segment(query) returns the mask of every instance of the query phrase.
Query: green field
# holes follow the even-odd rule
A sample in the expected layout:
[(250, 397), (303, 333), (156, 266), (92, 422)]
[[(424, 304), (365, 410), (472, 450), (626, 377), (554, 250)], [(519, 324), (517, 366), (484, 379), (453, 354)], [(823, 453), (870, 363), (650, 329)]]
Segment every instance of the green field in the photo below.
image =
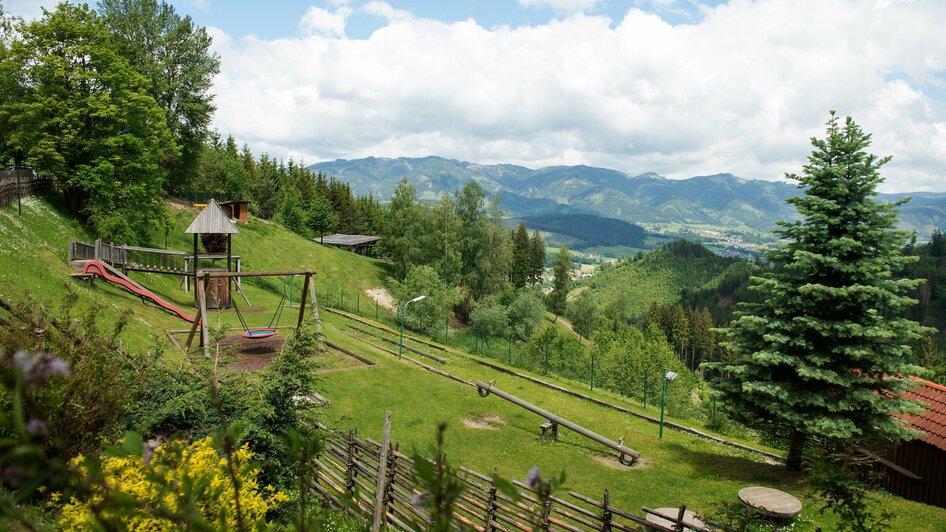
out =
[[(609, 488), (614, 505), (639, 514), (641, 507), (686, 505), (699, 512), (710, 511), (718, 501), (735, 502), (738, 489), (752, 485), (768, 485), (789, 491), (804, 501), (805, 509), (797, 523), (796, 530), (832, 529), (831, 517), (818, 514), (818, 505), (804, 479), (788, 473), (755, 455), (672, 430), (665, 431), (663, 440), (658, 440), (658, 427), (650, 422), (584, 401), (478, 364), (468, 354), (446, 354), (447, 365), (431, 364), (469, 381), (495, 379), (496, 386), (610, 438), (625, 438), (625, 445), (642, 453), (638, 465), (625, 470), (600, 459), (614, 454), (606, 448), (563, 428), (559, 442), (540, 443), (538, 427), (544, 419), (493, 395), (481, 399), (473, 388), (434, 374), (404, 359), (400, 360), (348, 335), (368, 339), (350, 329), (347, 317), (322, 312), (326, 339), (378, 363), (370, 368), (333, 353), (320, 373), (318, 391), (332, 402), (324, 409), (323, 420), (331, 426), (357, 429), (361, 435), (379, 439), (385, 410), (393, 411), (393, 438), (404, 449), (428, 449), (439, 421), (447, 421), (447, 451), (452, 462), (487, 473), (496, 469), (504, 478), (521, 480), (534, 464), (549, 474), (566, 471), (567, 488), (596, 498)], [(70, 278), (65, 259), (68, 238), (90, 239), (83, 229), (44, 201), (29, 199), (21, 218), (14, 207), (0, 208), (0, 297), (20, 299), (27, 288), (35, 301), (58, 301), (69, 286), (79, 294), (82, 306), (98, 301), (106, 307), (105, 321), (126, 310), (133, 315), (124, 339), (131, 349), (147, 349), (166, 338), (165, 331), (186, 328), (186, 323), (122, 290), (99, 280), (91, 287)], [(256, 221), (240, 226), (241, 233), (234, 238), (235, 253), (244, 256), (244, 270), (310, 268), (318, 271), (317, 284), (321, 301), (330, 303), (340, 287), (351, 291), (380, 286), (386, 269), (381, 262), (309, 242), (273, 224)], [(882, 505), (896, 514), (895, 530), (942, 530), (946, 510), (881, 495)], [(283, 287), (277, 280), (270, 284), (246, 285), (247, 296), (260, 311), (247, 314), (248, 318), (266, 323)], [(134, 275), (143, 284), (185, 308), (191, 297), (178, 288), (179, 277), (156, 275)], [(639, 412), (641, 406), (616, 394), (587, 390), (585, 384), (552, 377), (540, 378)], [(178, 226), (168, 240), (170, 248), (188, 249), (189, 239), (182, 231), (195, 213), (181, 210), (176, 214)], [(232, 311), (213, 313), (211, 322), (235, 326), (236, 318)], [(468, 426), (490, 417), (492, 430)], [(178, 351), (167, 361), (186, 364), (187, 356)], [(669, 419), (688, 425), (693, 421), (676, 419), (671, 411)], [(286, 313), (282, 322), (289, 325), (295, 318)], [(406, 344), (426, 350), (421, 344), (410, 341)], [(645, 412), (653, 416), (659, 412), (651, 407)]]

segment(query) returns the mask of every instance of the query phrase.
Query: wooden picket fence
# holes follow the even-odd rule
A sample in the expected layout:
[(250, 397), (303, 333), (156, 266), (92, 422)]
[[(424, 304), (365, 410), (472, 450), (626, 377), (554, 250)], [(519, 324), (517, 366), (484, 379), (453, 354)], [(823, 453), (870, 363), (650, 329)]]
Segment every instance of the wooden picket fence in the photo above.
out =
[[(415, 503), (422, 491), (415, 479), (414, 460), (399, 451), (399, 445), (389, 446), (386, 453), (382, 453), (382, 444), (369, 438), (360, 440), (354, 432), (341, 433), (326, 430), (324, 450), (316, 460), (317, 473), (313, 486), (321, 495), (326, 504), (356, 512), (371, 522), (374, 516), (381, 516), (375, 530), (386, 528), (404, 530), (424, 529), (430, 521), (425, 509)], [(611, 505), (609, 491), (605, 491), (601, 501), (574, 492), (552, 497), (544, 504), (524, 483), (513, 481), (521, 498), (517, 501), (500, 491), (491, 477), (460, 466), (458, 477), (466, 487), (452, 511), (456, 526), (479, 531), (509, 531), (558, 530), (575, 532), (584, 530), (617, 531), (656, 530), (671, 532), (684, 530), (709, 531), (703, 528), (682, 525), (683, 511), (673, 515), (657, 514), (666, 519), (663, 526)], [(644, 508), (650, 515), (657, 512)]]
[(55, 179), (47, 177), (37, 177), (32, 168), (22, 168), (14, 170), (4, 170), (0, 171), (0, 206), (14, 202), (19, 198), (48, 191), (54, 187)]

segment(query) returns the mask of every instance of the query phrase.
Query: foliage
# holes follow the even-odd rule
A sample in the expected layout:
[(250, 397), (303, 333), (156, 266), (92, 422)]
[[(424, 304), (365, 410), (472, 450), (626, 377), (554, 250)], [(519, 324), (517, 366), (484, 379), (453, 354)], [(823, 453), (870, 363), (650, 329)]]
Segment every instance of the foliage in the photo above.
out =
[(485, 302), (476, 306), (470, 314), (470, 324), (473, 332), (482, 338), (488, 343), (489, 336), (506, 336), (509, 325), (509, 318), (507, 310), (502, 305), (495, 302)]
[(532, 290), (524, 289), (517, 292), (512, 302), (508, 305), (506, 312), (508, 319), (507, 335), (512, 341), (527, 341), (541, 322), (544, 312), (544, 305), (540, 293)]
[(137, 243), (147, 236), (155, 218), (161, 220), (164, 204), (160, 201), (165, 174), (161, 164), (178, 151), (167, 125), (164, 112), (148, 91), (148, 81), (121, 54), (117, 43), (98, 16), (86, 6), (63, 3), (40, 19), (21, 26), (22, 39), (11, 44), (7, 67), (15, 72), (15, 91), (0, 102), (0, 123), (5, 124), (9, 138), (6, 148), (44, 173), (57, 176), (72, 211), (85, 217), (101, 237), (120, 242)]
[(810, 470), (813, 487), (824, 504), (819, 510), (820, 514), (830, 510), (837, 518), (836, 530), (840, 532), (870, 532), (891, 529), (889, 522), (895, 515), (884, 508), (875, 514), (877, 499), (869, 482), (876, 480), (874, 472), (867, 473), (868, 482), (862, 481), (866, 461), (861, 454), (860, 458), (842, 446), (826, 450), (817, 457)]
[(777, 267), (777, 271), (755, 279), (754, 289), (765, 295), (763, 302), (747, 305), (730, 326), (727, 346), (739, 359), (714, 365), (712, 384), (719, 392), (730, 416), (760, 429), (787, 437), (790, 442), (788, 468), (798, 469), (806, 440), (842, 440), (852, 443), (912, 438), (913, 434), (891, 412), (906, 412), (916, 407), (900, 395), (909, 384), (906, 377), (919, 369), (911, 364), (911, 345), (919, 339), (922, 329), (918, 324), (902, 317), (903, 309), (916, 302), (906, 295), (918, 282), (893, 277), (909, 260), (899, 252), (906, 236), (896, 229), (896, 206), (877, 202), (873, 197), (882, 178), (878, 169), (887, 161), (866, 153), (871, 139), (849, 117), (842, 127), (832, 112), (825, 139), (812, 139), (814, 149), (801, 176), (790, 176), (805, 188), (805, 195), (791, 199), (802, 218), (776, 232), (785, 242), (767, 256)]
[(567, 296), (569, 291), (570, 279), (569, 275), (571, 260), (567, 247), (562, 246), (556, 256), (553, 263), (553, 271), (554, 275), (553, 288), (548, 298), (548, 310), (557, 316), (564, 314), (566, 310)]
[(516, 231), (511, 234), (512, 248), (512, 265), (510, 273), (511, 282), (514, 288), (523, 288), (531, 277), (532, 271), (532, 260), (529, 234), (525, 224), (521, 221)]
[(667, 386), (667, 411), (678, 417), (686, 417), (693, 410), (692, 395), (697, 385), (697, 376), (682, 364), (660, 331), (652, 327), (642, 331), (631, 326), (616, 331), (600, 330), (595, 336), (594, 351), (598, 370), (596, 379), (602, 387), (642, 400), (646, 397), (649, 404), (657, 404), (662, 392), (661, 377), (667, 369), (676, 372), (679, 376)]
[(339, 216), (333, 209), (331, 204), (325, 197), (319, 197), (311, 204), (307, 224), (309, 229), (315, 237), (320, 237), (326, 234), (334, 233), (339, 225)]
[(442, 422), (438, 425), (435, 447), (430, 450), (435, 458), (431, 460), (415, 451), (412, 458), (414, 465), (414, 478), (422, 491), (412, 497), (412, 501), (417, 508), (426, 508), (430, 520), (425, 529), (431, 532), (445, 532), (453, 529), (453, 508), (465, 489), (463, 482), (457, 477), (457, 470), (450, 465), (443, 448), (446, 423)]
[[(127, 324), (127, 315), (123, 315), (106, 329), (100, 325), (102, 306), (96, 303), (80, 314), (76, 307), (78, 296), (73, 290), (67, 290), (59, 307), (38, 303), (26, 303), (32, 299), (27, 293), (23, 301), (11, 304), (0, 298), (0, 304), (13, 316), (0, 327), (0, 352), (14, 353), (20, 351), (53, 353), (71, 368), (71, 378), (49, 382), (40, 388), (23, 389), (23, 412), (27, 419), (42, 419), (43, 431), (61, 438), (59, 442), (39, 439), (47, 448), (62, 444), (73, 454), (92, 451), (103, 439), (114, 439), (119, 435), (131, 412), (132, 406), (144, 392), (149, 367), (156, 363), (160, 352), (141, 355), (125, 352), (119, 337)], [(0, 402), (6, 411), (14, 398), (0, 392)]]
[(571, 213), (565, 215), (552, 213), (530, 216), (523, 219), (533, 228), (572, 237), (581, 241), (575, 245), (575, 249), (582, 249), (599, 246), (625, 246), (631, 248), (645, 248), (648, 234), (641, 226), (611, 217), (604, 217), (592, 214), (583, 214)]
[(719, 341), (709, 310), (703, 307), (698, 310), (684, 309), (681, 305), (667, 306), (653, 303), (647, 317), (646, 324), (654, 326), (664, 333), (669, 343), (673, 346), (681, 361), (688, 366), (691, 371), (695, 370), (705, 361), (718, 361), (724, 358), (726, 352), (718, 346)]
[(568, 311), (567, 315), (576, 333), (585, 338), (589, 338), (593, 335), (597, 322), (597, 315), (598, 311), (591, 297), (587, 291), (582, 293), (579, 297), (568, 306)]
[[(164, 111), (167, 125), (180, 151), (167, 158), (163, 164), (168, 173), (165, 189), (170, 193), (183, 194), (190, 192), (191, 184), (204, 177), (202, 159), (198, 170), (198, 161), (207, 155), (201, 148), (215, 108), (210, 90), (213, 78), (219, 71), (219, 57), (210, 51), (212, 40), (205, 28), (195, 25), (189, 16), (181, 17), (168, 2), (154, 0), (100, 0), (98, 8), (110, 32), (119, 43), (119, 51), (148, 81), (148, 92)], [(231, 195), (229, 199), (242, 199), (243, 196)]]
[(530, 255), (530, 272), (529, 279), (533, 286), (537, 283), (541, 283), (545, 265), (546, 255), (544, 242), (538, 231), (534, 231), (530, 239), (529, 253)]
[(522, 351), (521, 360), (526, 368), (544, 374), (555, 374), (584, 380), (589, 376), (590, 368), (590, 359), (587, 352), (575, 336), (561, 330), (557, 327), (548, 327), (536, 333)]
[(425, 331), (432, 335), (441, 331), (452, 309), (462, 299), (459, 291), (454, 287), (445, 286), (436, 271), (431, 266), (418, 266), (412, 268), (403, 282), (395, 279), (389, 279), (389, 289), (398, 307), (420, 295), (426, 296), (424, 299), (410, 305), (407, 314), (406, 324), (413, 328)]
[[(205, 526), (209, 525), (218, 530), (255, 528), (265, 524), (266, 515), (287, 499), (285, 495), (268, 487), (261, 487), (258, 481), (259, 469), (252, 464), (253, 454), (245, 444), (235, 451), (231, 459), (221, 455), (208, 437), (187, 445), (178, 441), (161, 443), (149, 442), (145, 452), (110, 453), (119, 456), (105, 456), (96, 465), (81, 455), (70, 464), (84, 475), (88, 475), (90, 467), (100, 468), (103, 482), (95, 485), (91, 493), (84, 499), (71, 498), (63, 505), (60, 524), (71, 529), (91, 528), (104, 523), (133, 530), (151, 530), (171, 527), (180, 522), (184, 516)], [(117, 504), (103, 505), (106, 500), (116, 501), (124, 498), (134, 502), (125, 507)], [(125, 440), (125, 448), (132, 447), (130, 439), (136, 436), (130, 433)], [(231, 480), (230, 467), (234, 468), (236, 480)], [(139, 436), (136, 447), (143, 447)]]
[[(196, 197), (207, 198), (215, 198), (219, 200), (240, 200), (249, 198), (251, 188), (250, 177), (242, 161), (237, 154), (235, 142), (232, 137), (228, 137), (225, 144), (218, 138), (214, 137), (209, 144), (197, 146), (196, 176), (185, 183)], [(183, 183), (177, 183), (178, 187), (186, 185)]]

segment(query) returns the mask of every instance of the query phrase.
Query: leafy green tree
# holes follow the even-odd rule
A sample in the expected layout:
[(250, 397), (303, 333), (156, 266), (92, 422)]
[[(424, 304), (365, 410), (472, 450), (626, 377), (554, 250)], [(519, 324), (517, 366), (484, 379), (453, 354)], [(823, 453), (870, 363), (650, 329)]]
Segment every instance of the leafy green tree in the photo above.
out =
[(507, 307), (507, 314), (509, 323), (508, 330), (508, 335), (511, 340), (518, 341), (526, 341), (531, 337), (537, 326), (541, 323), (544, 310), (544, 304), (540, 293), (531, 290), (523, 289), (518, 292), (513, 300)]
[(227, 148), (226, 144), (215, 141), (203, 147), (199, 153), (198, 176), (191, 185), (193, 193), (200, 199), (206, 199), (213, 198), (230, 200), (245, 199), (250, 196), (252, 189), (251, 180), (241, 158)]
[(866, 153), (871, 138), (848, 117), (842, 126), (832, 112), (824, 139), (811, 139), (814, 147), (801, 176), (788, 175), (804, 188), (804, 195), (787, 200), (796, 206), (801, 219), (775, 231), (784, 243), (767, 254), (777, 271), (755, 279), (754, 289), (765, 295), (762, 302), (748, 305), (729, 326), (727, 346), (737, 358), (734, 362), (714, 364), (712, 383), (731, 417), (789, 441), (788, 469), (799, 470), (805, 443), (857, 445), (886, 440), (899, 440), (915, 436), (891, 412), (904, 412), (916, 407), (900, 395), (918, 368), (910, 364), (912, 347), (923, 331), (919, 325), (902, 317), (905, 308), (916, 302), (904, 294), (916, 288), (916, 281), (892, 277), (909, 260), (899, 252), (908, 235), (895, 229), (897, 204), (882, 203), (873, 198), (882, 179), (878, 169), (889, 160)]
[(415, 188), (405, 179), (400, 180), (386, 211), (382, 243), (385, 254), (394, 262), (394, 279), (404, 279), (414, 266), (421, 264), (422, 254), (419, 238), (425, 232), (422, 226), (423, 220), (423, 211), (417, 200)]
[(99, 236), (117, 241), (134, 243), (146, 240), (154, 220), (162, 218), (165, 207), (161, 199), (165, 173), (160, 164), (177, 151), (161, 108), (147, 92), (148, 82), (118, 51), (118, 47), (100, 18), (86, 6), (63, 3), (40, 19), (19, 27), (22, 38), (12, 42), (4, 68), (16, 70), (16, 91), (0, 100), (0, 122), (7, 135), (6, 149), (19, 154), (41, 171), (57, 176), (71, 210), (88, 219)]
[(584, 338), (590, 338), (594, 332), (597, 322), (598, 313), (596, 304), (588, 291), (585, 291), (575, 300), (568, 307), (568, 316), (572, 324), (574, 331)]
[(530, 270), (529, 279), (533, 286), (541, 281), (545, 266), (545, 245), (538, 231), (534, 231), (530, 239), (529, 251), (530, 257)]
[(326, 198), (318, 197), (312, 204), (309, 209), (307, 220), (308, 227), (312, 231), (313, 235), (317, 238), (329, 233), (333, 233), (338, 227), (339, 223), (339, 218), (333, 209), (331, 204)]
[(99, 0), (99, 9), (111, 33), (117, 37), (121, 54), (149, 80), (148, 92), (164, 110), (166, 121), (180, 152), (169, 152), (164, 164), (169, 176), (165, 185), (168, 192), (182, 194), (189, 192), (189, 185), (198, 175), (198, 166), (203, 143), (215, 108), (210, 90), (214, 76), (219, 72), (219, 57), (210, 50), (212, 40), (205, 28), (195, 25), (189, 16), (181, 17), (168, 2), (153, 0)]
[(432, 336), (442, 332), (444, 324), (450, 315), (454, 306), (463, 298), (456, 287), (449, 287), (444, 285), (436, 270), (430, 266), (422, 265), (411, 269), (404, 280), (389, 279), (389, 289), (398, 307), (404, 303), (420, 295), (427, 296), (422, 300), (412, 304), (408, 308), (406, 323), (409, 327), (424, 331)]
[(506, 308), (494, 301), (490, 301), (476, 306), (470, 314), (470, 324), (474, 333), (485, 341), (488, 346), (488, 341), (490, 337), (502, 337), (507, 335), (509, 317)]
[(571, 266), (571, 256), (566, 246), (562, 246), (555, 257), (553, 264), (554, 279), (553, 282), (553, 289), (548, 298), (548, 309), (557, 317), (565, 313), (570, 281), (569, 273)]
[(514, 288), (523, 288), (528, 280), (532, 277), (533, 271), (533, 267), (529, 235), (524, 223), (520, 222), (519, 226), (512, 236), (512, 265), (510, 278)]
[(290, 187), (286, 187), (281, 190), (279, 206), (275, 216), (276, 221), (292, 231), (307, 237), (307, 214), (303, 206), (299, 192), (294, 188)]

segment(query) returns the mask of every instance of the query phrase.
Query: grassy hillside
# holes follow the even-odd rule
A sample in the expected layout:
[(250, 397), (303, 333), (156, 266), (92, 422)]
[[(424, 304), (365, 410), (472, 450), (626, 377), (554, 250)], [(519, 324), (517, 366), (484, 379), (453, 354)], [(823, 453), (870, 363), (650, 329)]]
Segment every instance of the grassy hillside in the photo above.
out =
[[(669, 430), (660, 441), (655, 424), (602, 407), (476, 363), (476, 357), (460, 352), (440, 353), (448, 362), (437, 367), (468, 381), (496, 379), (496, 386), (608, 437), (625, 439), (626, 445), (643, 453), (639, 464), (627, 470), (605, 460), (609, 450), (564, 429), (559, 442), (540, 443), (538, 426), (543, 419), (495, 396), (480, 399), (473, 388), (428, 372), (406, 359), (399, 359), (366, 343), (379, 341), (352, 330), (347, 318), (325, 312), (323, 318), (327, 339), (376, 363), (370, 366), (351, 361), (326, 360), (319, 378), (319, 392), (331, 401), (322, 418), (331, 426), (356, 428), (362, 436), (379, 437), (385, 410), (394, 410), (393, 438), (405, 449), (427, 449), (439, 421), (448, 422), (447, 449), (453, 463), (488, 473), (495, 469), (508, 479), (522, 479), (534, 464), (547, 474), (567, 471), (567, 488), (597, 498), (608, 488), (614, 505), (638, 513), (641, 506), (658, 507), (684, 503), (698, 511), (711, 511), (718, 501), (733, 502), (740, 487), (762, 484), (781, 488), (800, 496), (806, 507), (794, 530), (833, 529), (831, 517), (817, 515), (818, 504), (805, 481), (749, 453)], [(58, 300), (70, 285), (80, 297), (81, 305), (105, 304), (105, 322), (126, 309), (134, 314), (125, 336), (126, 345), (146, 350), (168, 329), (184, 329), (185, 323), (121, 290), (98, 280), (92, 288), (69, 278), (70, 269), (64, 264), (68, 237), (89, 238), (82, 228), (44, 200), (28, 199), (22, 217), (9, 207), (0, 210), (0, 296), (17, 297), (27, 287), (35, 298)], [(237, 254), (243, 255), (245, 269), (313, 268), (319, 272), (318, 283), (321, 301), (340, 286), (365, 288), (378, 286), (385, 267), (376, 261), (309, 242), (275, 225), (254, 221), (243, 226), (234, 241)], [(946, 519), (946, 511), (883, 495), (882, 504), (898, 516), (895, 529), (934, 530)], [(613, 393), (586, 390), (584, 384), (550, 376), (542, 379), (653, 417), (659, 412), (652, 406), (644, 411), (639, 404)], [(183, 306), (190, 300), (173, 276), (134, 275), (142, 283)], [(272, 310), (282, 285), (245, 287), (253, 305)], [(679, 275), (695, 275), (699, 268), (722, 270), (728, 262), (715, 257), (698, 260), (688, 271), (660, 275), (669, 283), (680, 284)], [(186, 250), (188, 242), (182, 231), (195, 213), (182, 210), (174, 214), (177, 226), (168, 239), (169, 247)], [(653, 266), (676, 264), (673, 253), (665, 251), (649, 259)], [(219, 312), (211, 319), (235, 324), (233, 312)], [(267, 311), (248, 314), (253, 320), (268, 321)], [(476, 422), (489, 418), (493, 428), (475, 428)], [(174, 360), (186, 365), (188, 358), (178, 351)], [(413, 348), (431, 349), (409, 340)]]
[(668, 304), (678, 302), (683, 289), (696, 290), (705, 286), (716, 286), (722, 278), (734, 270), (746, 267), (745, 260), (719, 257), (700, 245), (684, 241), (676, 241), (663, 246), (639, 259), (621, 263), (579, 283), (576, 291), (588, 291), (598, 306), (620, 314), (628, 321), (636, 322), (644, 316), (652, 303)]

